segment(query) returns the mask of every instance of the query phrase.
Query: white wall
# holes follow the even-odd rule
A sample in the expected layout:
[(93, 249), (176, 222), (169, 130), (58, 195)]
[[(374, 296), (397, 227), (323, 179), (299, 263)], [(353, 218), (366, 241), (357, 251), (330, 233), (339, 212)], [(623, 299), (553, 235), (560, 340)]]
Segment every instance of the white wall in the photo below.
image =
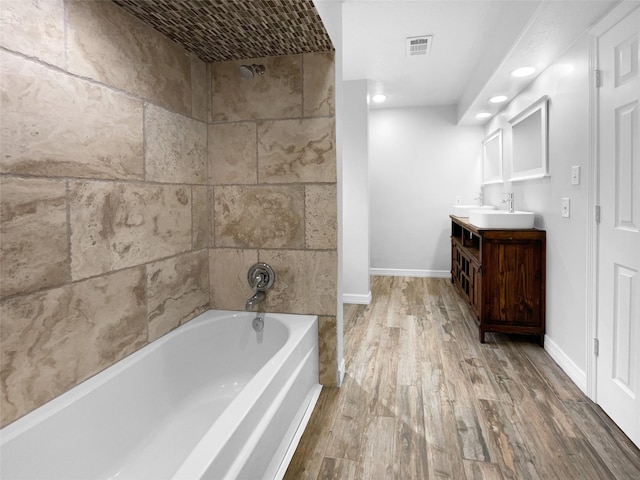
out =
[[(549, 95), (549, 178), (487, 186), (485, 190), (485, 202), (498, 205), (502, 192), (512, 190), (515, 197), (515, 209), (536, 212), (536, 227), (547, 230), (546, 333), (545, 348), (584, 391), (586, 383), (586, 311), (587, 277), (588, 187), (591, 181), (588, 177), (589, 143), (589, 60), (588, 37), (584, 35), (556, 62), (540, 75), (529, 88), (517, 97), (487, 125), (486, 134), (498, 128), (504, 128), (504, 178), (510, 178), (511, 135), (507, 120), (544, 95)], [(561, 218), (561, 200), (564, 196), (571, 199), (571, 218)], [(581, 185), (572, 185), (570, 175), (573, 164), (581, 167)]]
[(371, 110), (370, 117), (370, 224), (371, 266), (373, 274), (386, 274), (428, 276), (450, 276), (450, 209), (459, 195), (463, 204), (474, 203), (479, 190), (483, 131), (482, 127), (456, 127), (456, 106)]
[(355, 80), (342, 83), (343, 93), (343, 104), (342, 127), (345, 133), (342, 143), (342, 164), (343, 250), (343, 298), (346, 303), (355, 303), (368, 304), (371, 299), (369, 272), (370, 251), (369, 246), (369, 155), (368, 151), (369, 131), (368, 84), (367, 80)]

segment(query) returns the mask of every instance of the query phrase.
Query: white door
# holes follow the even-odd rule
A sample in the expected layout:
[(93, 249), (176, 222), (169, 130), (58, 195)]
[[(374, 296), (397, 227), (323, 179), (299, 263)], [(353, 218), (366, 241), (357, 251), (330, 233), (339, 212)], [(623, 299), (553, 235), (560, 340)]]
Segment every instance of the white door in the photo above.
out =
[(599, 149), (601, 221), (599, 227), (598, 294), (598, 325), (599, 355), (597, 361), (597, 402), (631, 439), (636, 445), (640, 446), (640, 127), (639, 98), (640, 94), (639, 65), (640, 9), (636, 9), (598, 39), (598, 61), (601, 74), (601, 86), (599, 90)]

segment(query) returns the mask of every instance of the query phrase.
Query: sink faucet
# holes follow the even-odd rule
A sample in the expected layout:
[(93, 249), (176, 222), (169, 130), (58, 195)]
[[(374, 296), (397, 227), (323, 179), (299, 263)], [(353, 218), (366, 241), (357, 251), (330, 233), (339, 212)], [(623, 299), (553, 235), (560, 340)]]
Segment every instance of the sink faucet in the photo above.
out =
[(262, 302), (266, 299), (266, 293), (263, 291), (257, 291), (254, 295), (247, 300), (246, 305), (246, 311), (252, 311), (254, 306)]
[(514, 194), (512, 193), (506, 193), (502, 195), (504, 197), (501, 203), (508, 203), (508, 209), (509, 213), (514, 213)]
[(474, 198), (474, 200), (478, 200), (479, 205), (481, 206), (485, 205), (483, 203), (483, 193), (481, 190), (478, 194), (478, 196)]

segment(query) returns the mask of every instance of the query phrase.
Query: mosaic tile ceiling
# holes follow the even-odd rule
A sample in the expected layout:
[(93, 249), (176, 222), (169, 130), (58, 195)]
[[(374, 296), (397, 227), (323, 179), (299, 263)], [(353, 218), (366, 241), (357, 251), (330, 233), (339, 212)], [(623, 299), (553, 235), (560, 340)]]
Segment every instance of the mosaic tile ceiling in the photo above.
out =
[(324, 26), (311, 0), (112, 0), (117, 4), (170, 38), (180, 44), (206, 62), (211, 62), (334, 50), (333, 46)]

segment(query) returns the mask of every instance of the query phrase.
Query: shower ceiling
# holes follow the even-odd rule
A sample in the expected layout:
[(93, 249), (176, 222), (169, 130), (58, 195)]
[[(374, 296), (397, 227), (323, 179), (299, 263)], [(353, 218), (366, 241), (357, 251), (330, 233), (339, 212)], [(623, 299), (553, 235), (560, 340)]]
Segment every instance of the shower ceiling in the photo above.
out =
[(211, 62), (326, 51), (333, 50), (333, 45), (311, 0), (131, 0), (112, 0), (117, 4), (184, 47), (204, 61)]

